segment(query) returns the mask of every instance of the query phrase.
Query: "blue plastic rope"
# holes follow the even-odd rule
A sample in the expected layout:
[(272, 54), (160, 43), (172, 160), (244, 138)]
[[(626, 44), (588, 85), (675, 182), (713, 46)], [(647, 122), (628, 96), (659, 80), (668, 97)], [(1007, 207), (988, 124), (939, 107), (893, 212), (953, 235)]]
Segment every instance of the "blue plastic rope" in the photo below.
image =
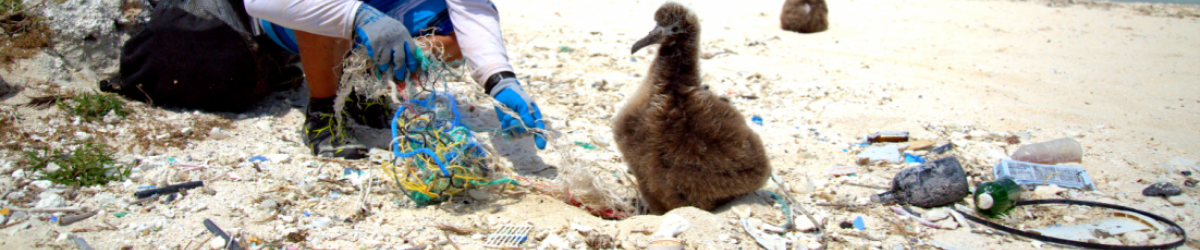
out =
[[(460, 115), (457, 109), (456, 102), (450, 93), (438, 92), (434, 92), (425, 100), (414, 99), (409, 103), (428, 109), (435, 109), (437, 97), (445, 98), (448, 102), (450, 111), (454, 119), (449, 122), (451, 126), (441, 130), (444, 132), (450, 132), (456, 127), (467, 127), (460, 120)], [(392, 145), (394, 156), (404, 158), (411, 157), (417, 154), (424, 154), (430, 156), (438, 166), (444, 177), (450, 177), (451, 175), (445, 163), (446, 159), (453, 159), (458, 156), (456, 152), (450, 152), (446, 157), (438, 156), (433, 150), (426, 148), (421, 148), (406, 152), (401, 152), (399, 148), (399, 140), (393, 140)], [(401, 105), (394, 114), (391, 122), (392, 138), (398, 138), (399, 136), (397, 120), (401, 119), (401, 115), (406, 109), (407, 105)], [(478, 143), (472, 142), (468, 142), (465, 147), (482, 149)], [(465, 130), (469, 138), (473, 136), (470, 130)]]

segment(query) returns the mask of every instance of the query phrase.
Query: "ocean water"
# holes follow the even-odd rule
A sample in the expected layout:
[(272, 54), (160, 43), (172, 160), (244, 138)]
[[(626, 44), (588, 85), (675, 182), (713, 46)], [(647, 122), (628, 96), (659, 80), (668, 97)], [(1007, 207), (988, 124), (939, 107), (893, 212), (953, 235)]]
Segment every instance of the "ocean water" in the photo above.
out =
[(1200, 5), (1200, 0), (1108, 0), (1114, 2), (1131, 2), (1154, 3), (1166, 3), (1183, 4), (1187, 4)]

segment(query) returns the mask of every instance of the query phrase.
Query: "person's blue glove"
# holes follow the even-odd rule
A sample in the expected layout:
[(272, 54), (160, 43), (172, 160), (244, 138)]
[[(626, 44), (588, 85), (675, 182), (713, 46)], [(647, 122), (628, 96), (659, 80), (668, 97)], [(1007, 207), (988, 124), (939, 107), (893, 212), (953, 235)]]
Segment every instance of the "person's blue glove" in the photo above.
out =
[[(493, 98), (507, 107), (519, 115), (520, 120), (502, 111), (500, 107), (495, 108), (497, 117), (501, 124), (501, 128), (507, 132), (519, 134), (528, 132), (527, 127), (531, 128), (544, 129), (545, 127), (538, 107), (523, 89), (515, 78), (506, 78), (501, 79), (493, 88), (492, 93)], [(538, 149), (544, 149), (546, 144), (544, 137), (538, 133), (534, 133), (534, 138), (535, 144)]]
[(365, 46), (368, 53), (382, 72), (392, 71), (397, 79), (404, 80), (408, 73), (421, 69), (420, 61), (413, 55), (415, 51), (419, 53), (419, 48), (403, 23), (366, 4), (361, 4), (355, 15), (354, 41), (357, 46)]

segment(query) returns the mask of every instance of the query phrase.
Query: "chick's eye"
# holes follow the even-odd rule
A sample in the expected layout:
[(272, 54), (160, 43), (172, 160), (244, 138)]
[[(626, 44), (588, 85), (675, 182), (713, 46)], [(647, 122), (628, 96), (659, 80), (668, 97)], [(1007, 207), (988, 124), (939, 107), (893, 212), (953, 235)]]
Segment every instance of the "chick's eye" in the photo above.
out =
[(679, 27), (678, 29), (678, 27), (673, 27), (672, 30), (672, 32), (678, 32)]

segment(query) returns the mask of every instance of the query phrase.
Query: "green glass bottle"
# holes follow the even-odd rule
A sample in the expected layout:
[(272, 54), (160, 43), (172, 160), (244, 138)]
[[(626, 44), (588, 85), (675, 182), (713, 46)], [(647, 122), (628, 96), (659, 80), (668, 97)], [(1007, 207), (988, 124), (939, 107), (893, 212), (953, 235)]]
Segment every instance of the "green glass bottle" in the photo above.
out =
[(1021, 188), (1016, 182), (1008, 178), (1002, 178), (994, 181), (980, 183), (975, 190), (974, 201), (977, 210), (988, 217), (997, 218), (1011, 210), (1014, 206), (1021, 198)]

